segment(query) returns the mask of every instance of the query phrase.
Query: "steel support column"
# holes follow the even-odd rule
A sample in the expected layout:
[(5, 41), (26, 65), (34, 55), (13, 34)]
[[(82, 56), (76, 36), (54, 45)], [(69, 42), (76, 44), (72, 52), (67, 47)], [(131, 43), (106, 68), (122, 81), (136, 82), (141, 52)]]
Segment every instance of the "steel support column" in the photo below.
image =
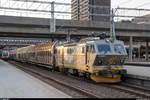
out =
[(141, 52), (140, 48), (141, 50), (141, 46), (139, 46), (138, 51), (138, 57), (140, 62), (140, 58), (142, 58), (140, 56)]
[(148, 57), (149, 53), (149, 43), (150, 42), (146, 41), (146, 61), (150, 60), (149, 59)]
[(56, 29), (55, 28), (55, 13), (54, 15), (55, 8), (54, 10), (55, 7), (54, 6), (55, 2), (52, 2), (51, 5), (51, 13), (50, 26), (50, 32), (53, 33), (54, 33)]
[(133, 57), (133, 38), (134, 37), (130, 36), (130, 41), (129, 54), (129, 61), (132, 62), (133, 60), (132, 55)]

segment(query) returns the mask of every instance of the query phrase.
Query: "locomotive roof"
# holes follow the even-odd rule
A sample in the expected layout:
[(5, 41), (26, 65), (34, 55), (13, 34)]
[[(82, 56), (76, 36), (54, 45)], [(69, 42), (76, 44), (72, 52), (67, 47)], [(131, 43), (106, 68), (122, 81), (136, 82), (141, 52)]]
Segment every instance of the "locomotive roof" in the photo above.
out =
[(75, 41), (63, 43), (62, 45), (65, 46), (76, 46), (77, 44), (90, 42), (90, 41), (94, 41), (93, 42), (97, 40), (101, 40), (99, 38), (95, 38), (91, 37), (93, 38), (86, 38), (79, 40), (81, 41), (75, 42)]
[[(61, 45), (66, 46), (76, 46), (78, 44), (89, 43), (96, 42), (94, 43), (98, 43), (102, 42), (100, 43), (112, 42), (108, 40), (108, 42), (106, 39), (92, 38), (86, 38), (88, 39), (83, 39), (78, 42), (68, 42)], [(123, 41), (117, 40), (116, 40), (112, 43), (124, 42)]]
[(88, 37), (90, 38), (85, 38), (80, 40), (79, 42), (81, 43), (82, 42), (93, 41), (100, 40), (100, 38), (96, 37)]
[(70, 42), (62, 44), (65, 46), (76, 46), (78, 43), (77, 42), (73, 43), (74, 42)]

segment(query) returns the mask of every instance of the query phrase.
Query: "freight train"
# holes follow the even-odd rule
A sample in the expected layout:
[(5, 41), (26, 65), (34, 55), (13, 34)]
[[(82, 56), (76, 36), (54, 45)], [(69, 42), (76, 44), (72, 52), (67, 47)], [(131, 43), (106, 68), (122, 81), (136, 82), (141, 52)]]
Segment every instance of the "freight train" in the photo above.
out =
[(89, 78), (97, 82), (112, 83), (121, 82), (119, 81), (123, 80), (127, 72), (124, 68), (123, 66), (127, 56), (127, 54), (123, 41), (117, 40), (112, 41), (108, 39), (99, 37), (92, 37), (88, 38), (82, 39), (80, 41), (76, 42), (63, 42), (59, 41), (43, 44), (33, 45), (16, 49), (10, 51), (10, 58), (17, 61), (24, 62), (28, 62), (47, 67), (53, 70), (63, 72), (67, 74), (69, 73), (77, 76)]

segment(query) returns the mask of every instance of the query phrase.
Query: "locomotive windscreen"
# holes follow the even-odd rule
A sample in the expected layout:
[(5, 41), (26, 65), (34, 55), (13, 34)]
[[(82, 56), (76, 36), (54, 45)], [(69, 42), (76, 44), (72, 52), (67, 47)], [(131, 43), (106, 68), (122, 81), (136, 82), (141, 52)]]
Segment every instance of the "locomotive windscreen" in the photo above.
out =
[(116, 43), (118, 44), (97, 44), (97, 47), (96, 45), (98, 52), (98, 53), (103, 54), (111, 54), (109, 53), (113, 54), (126, 55), (126, 51), (123, 44), (122, 44)]
[(104, 54), (112, 52), (111, 51), (111, 49), (109, 45), (102, 44), (97, 46), (98, 50), (99, 53)]
[(114, 47), (114, 49), (115, 53), (124, 54), (125, 54), (125, 47), (124, 49), (123, 45), (119, 44), (115, 44)]

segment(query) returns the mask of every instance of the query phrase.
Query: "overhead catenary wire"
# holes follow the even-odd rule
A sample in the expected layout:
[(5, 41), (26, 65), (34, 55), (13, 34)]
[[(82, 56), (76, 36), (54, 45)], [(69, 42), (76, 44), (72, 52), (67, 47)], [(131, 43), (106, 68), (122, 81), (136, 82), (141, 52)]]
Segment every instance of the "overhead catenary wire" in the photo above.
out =
[(135, 7), (136, 8), (142, 7), (148, 5), (150, 5), (150, 2), (147, 2), (145, 3)]

